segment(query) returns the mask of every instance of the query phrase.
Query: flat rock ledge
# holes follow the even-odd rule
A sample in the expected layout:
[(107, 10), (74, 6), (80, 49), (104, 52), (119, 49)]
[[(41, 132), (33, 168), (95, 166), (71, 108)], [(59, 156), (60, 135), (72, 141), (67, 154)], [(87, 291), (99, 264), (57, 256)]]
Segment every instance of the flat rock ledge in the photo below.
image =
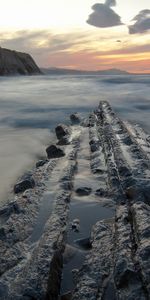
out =
[[(72, 125), (68, 126), (62, 125), (56, 129), (57, 138), (60, 142), (58, 146), (53, 144), (46, 149), (47, 157), (39, 161), (33, 169), (16, 183), (14, 190), (14, 199), (7, 205), (0, 208), (0, 299), (10, 300), (33, 299), (61, 300), (66, 299), (79, 300), (134, 300), (150, 300), (150, 154), (150, 142), (147, 134), (138, 126), (123, 122), (113, 111), (108, 102), (103, 102), (84, 120), (77, 120), (77, 115), (71, 117)], [(91, 235), (82, 240), (89, 247), (85, 251), (85, 257), (79, 268), (73, 270), (73, 287), (68, 287), (67, 292), (62, 292), (65, 249), (73, 249), (72, 245), (68, 246), (69, 224), (75, 224), (78, 229), (76, 234), (82, 230), (82, 219), (71, 220), (70, 213), (71, 205), (75, 200), (98, 203), (99, 207), (110, 206), (114, 208), (114, 216), (110, 219), (100, 219), (91, 225)], [(78, 245), (82, 244), (81, 240)]]

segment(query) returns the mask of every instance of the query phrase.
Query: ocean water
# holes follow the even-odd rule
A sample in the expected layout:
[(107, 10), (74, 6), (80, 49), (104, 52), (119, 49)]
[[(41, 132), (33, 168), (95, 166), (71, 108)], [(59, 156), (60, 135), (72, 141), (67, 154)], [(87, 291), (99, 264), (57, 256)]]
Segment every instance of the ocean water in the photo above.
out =
[(8, 198), (18, 177), (31, 168), (39, 157), (45, 155), (45, 147), (52, 142), (54, 138), (54, 129), (56, 125), (61, 122), (69, 123), (69, 117), (70, 113), (78, 111), (83, 115), (97, 107), (100, 100), (108, 100), (114, 109), (122, 118), (131, 122), (138, 123), (148, 132), (150, 132), (150, 75), (102, 76), (85, 76), (81, 75), (71, 76), (53, 76), (44, 75), (42, 76), (11, 77), (0, 77), (0, 204), (4, 203)]

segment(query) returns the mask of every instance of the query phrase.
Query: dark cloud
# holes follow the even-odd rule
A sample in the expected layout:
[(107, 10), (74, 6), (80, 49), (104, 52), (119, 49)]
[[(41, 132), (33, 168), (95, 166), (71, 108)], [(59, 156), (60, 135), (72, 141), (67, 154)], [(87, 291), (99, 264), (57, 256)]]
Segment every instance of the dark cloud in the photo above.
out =
[(106, 0), (105, 3), (105, 5), (110, 6), (108, 7), (116, 6), (116, 0)]
[(132, 25), (128, 26), (129, 30), (130, 35), (131, 34), (144, 33), (148, 31), (149, 29), (150, 31), (150, 10), (148, 9), (147, 9), (140, 11), (139, 14), (136, 15), (133, 19), (133, 21), (137, 21)]
[(87, 23), (96, 27), (103, 28), (111, 27), (121, 25), (123, 24), (120, 17), (114, 10), (110, 8), (110, 6), (114, 6), (116, 3), (116, 1), (112, 0), (106, 0), (105, 4), (97, 3), (91, 7), (94, 10), (92, 14), (90, 14), (88, 19), (87, 22)]

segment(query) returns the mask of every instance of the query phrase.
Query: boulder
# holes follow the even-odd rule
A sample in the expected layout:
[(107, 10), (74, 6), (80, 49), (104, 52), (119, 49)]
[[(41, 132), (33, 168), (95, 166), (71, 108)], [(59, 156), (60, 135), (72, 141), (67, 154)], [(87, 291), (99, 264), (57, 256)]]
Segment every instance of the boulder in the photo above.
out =
[(65, 137), (70, 135), (71, 132), (69, 127), (63, 124), (59, 124), (55, 129), (56, 135), (58, 140), (59, 140)]
[(81, 187), (77, 189), (76, 192), (79, 196), (85, 196), (89, 195), (92, 191), (92, 189), (87, 187)]
[(71, 122), (73, 125), (80, 124), (81, 120), (79, 115), (77, 114), (79, 113), (74, 113), (70, 115), (70, 118)]
[(54, 145), (50, 145), (50, 146), (46, 148), (47, 155), (48, 159), (59, 158), (65, 156), (65, 154), (63, 150)]
[(35, 187), (35, 182), (33, 178), (31, 177), (33, 176), (25, 178), (23, 180), (17, 183), (14, 187), (14, 193), (17, 194), (23, 192), (28, 189), (31, 189)]

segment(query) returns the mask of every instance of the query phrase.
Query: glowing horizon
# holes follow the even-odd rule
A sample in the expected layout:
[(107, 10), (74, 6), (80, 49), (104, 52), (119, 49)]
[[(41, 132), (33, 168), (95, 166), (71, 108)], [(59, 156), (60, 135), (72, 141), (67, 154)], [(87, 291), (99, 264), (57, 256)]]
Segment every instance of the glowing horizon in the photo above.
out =
[[(36, 0), (30, 0), (29, 4), (24, 0), (15, 0), (12, 2), (7, 0), (1, 5), (0, 18), (0, 46), (7, 48), (30, 53), (40, 67), (60, 67), (89, 70), (101, 70), (111, 68), (120, 68), (133, 73), (150, 73), (150, 42), (149, 29), (143, 29), (139, 20), (136, 27), (131, 25), (136, 21), (131, 21), (135, 16), (139, 18), (138, 14), (141, 11), (150, 9), (150, 5), (148, 0), (143, 0), (142, 3), (135, 3), (135, 0), (126, 1), (118, 0), (115, 7), (106, 7), (105, 3), (99, 2), (92, 0), (83, 0), (82, 3), (78, 0), (62, 0), (61, 2), (57, 0), (54, 1), (44, 0), (38, 4)], [(108, 21), (113, 24), (108, 26), (107, 18), (103, 18), (102, 12), (108, 11), (113, 19)], [(88, 22), (98, 22), (98, 28), (86, 22), (90, 15), (92, 19)], [(118, 24), (112, 23), (118, 18)], [(99, 19), (96, 18), (99, 13)], [(144, 17), (150, 18), (150, 15)]]

